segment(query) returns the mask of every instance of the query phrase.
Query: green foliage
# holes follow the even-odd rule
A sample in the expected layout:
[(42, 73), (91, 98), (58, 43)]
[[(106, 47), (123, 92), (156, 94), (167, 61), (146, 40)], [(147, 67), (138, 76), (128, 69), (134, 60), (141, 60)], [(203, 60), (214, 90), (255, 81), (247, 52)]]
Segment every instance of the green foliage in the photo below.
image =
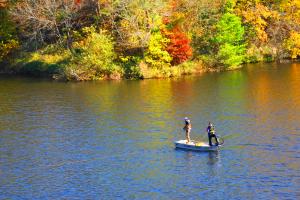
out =
[(217, 25), (217, 33), (216, 38), (215, 38), (218, 43), (223, 44), (227, 43), (234, 44), (239, 44), (243, 42), (244, 38), (244, 27), (242, 26), (241, 19), (237, 16), (235, 14), (229, 13), (225, 13), (220, 20)]
[(44, 62), (38, 61), (31, 61), (33, 62), (26, 63), (22, 68), (20, 71), (22, 73), (29, 74), (35, 76), (49, 76), (53, 74), (59, 73), (60, 69), (60, 66), (57, 64), (49, 64)]
[(224, 9), (225, 13), (230, 12), (232, 12), (236, 4), (236, 0), (226, 0), (224, 7)]
[(241, 19), (237, 16), (235, 14), (229, 13), (225, 13), (220, 20), (217, 25), (217, 34), (215, 38), (216, 43), (219, 44), (219, 50), (217, 54), (219, 61), (227, 67), (236, 67), (243, 63), (245, 55), (245, 45), (243, 39), (244, 41), (244, 27), (242, 26)]
[(218, 53), (218, 57), (223, 64), (227, 67), (236, 67), (243, 63), (244, 57), (244, 53), (245, 49), (243, 45), (239, 46), (237, 45), (233, 45), (229, 43), (226, 43), (221, 45)]
[(166, 38), (162, 35), (160, 30), (155, 30), (153, 31), (152, 32), (150, 38), (148, 50), (146, 53), (145, 58), (145, 62), (153, 68), (160, 69), (162, 69), (166, 67), (170, 67), (171, 66), (170, 62), (172, 61), (172, 58), (166, 50), (167, 44), (169, 43), (169, 39)]

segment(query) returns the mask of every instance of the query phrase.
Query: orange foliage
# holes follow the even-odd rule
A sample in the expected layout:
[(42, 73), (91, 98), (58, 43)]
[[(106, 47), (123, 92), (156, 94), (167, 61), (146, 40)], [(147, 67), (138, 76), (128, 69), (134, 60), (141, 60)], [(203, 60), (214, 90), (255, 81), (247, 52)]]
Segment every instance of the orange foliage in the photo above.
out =
[(0, 0), (0, 8), (2, 8), (6, 7), (7, 3), (7, 0)]

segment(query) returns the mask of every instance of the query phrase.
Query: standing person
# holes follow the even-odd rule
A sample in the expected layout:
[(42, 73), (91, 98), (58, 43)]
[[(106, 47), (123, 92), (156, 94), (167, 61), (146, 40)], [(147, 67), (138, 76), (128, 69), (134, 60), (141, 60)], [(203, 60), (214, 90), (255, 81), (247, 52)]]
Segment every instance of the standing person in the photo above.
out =
[(215, 143), (217, 147), (219, 144), (218, 140), (215, 134), (215, 130), (213, 125), (210, 121), (207, 128), (208, 137), (209, 141), (209, 145), (212, 146), (212, 138), (215, 138), (216, 143)]
[(191, 127), (192, 129), (191, 121), (187, 118), (189, 117), (186, 117), (184, 118), (185, 122), (185, 127), (184, 125), (183, 130), (185, 130), (186, 134), (186, 139), (188, 144), (190, 141), (190, 137)]

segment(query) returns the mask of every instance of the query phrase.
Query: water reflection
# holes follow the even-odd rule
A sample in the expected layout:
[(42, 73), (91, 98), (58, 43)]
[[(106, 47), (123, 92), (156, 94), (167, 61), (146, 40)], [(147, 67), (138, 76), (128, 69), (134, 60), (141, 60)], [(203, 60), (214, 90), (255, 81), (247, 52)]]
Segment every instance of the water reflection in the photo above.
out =
[(208, 156), (208, 160), (207, 164), (210, 165), (214, 165), (219, 161), (220, 157), (219, 151), (214, 151), (216, 152), (207, 152)]
[(290, 97), (292, 98), (291, 101), (293, 107), (297, 109), (297, 111), (300, 111), (300, 98), (297, 94), (298, 89), (299, 91), (300, 85), (300, 64), (296, 63), (293, 63), (291, 66), (291, 71), (290, 69), (289, 75), (291, 78)]
[(183, 153), (183, 157), (185, 165), (192, 168), (195, 166), (195, 162), (200, 162), (199, 158), (201, 158), (201, 162), (203, 162), (202, 158), (206, 158), (206, 162), (207, 166), (206, 168), (211, 169), (209, 170), (211, 174), (214, 167), (215, 166), (221, 166), (217, 164), (220, 160), (220, 153), (219, 151), (209, 152), (200, 152), (188, 150), (181, 149), (175, 148), (175, 150), (182, 153), (181, 156)]
[[(203, 75), (199, 77), (187, 77), (182, 79), (109, 82), (62, 83), (25, 79), (0, 79), (0, 173), (0, 199), (27, 199), (62, 198), (71, 199), (75, 197), (79, 199), (177, 199), (182, 198), (193, 199), (197, 198), (236, 199), (296, 199), (299, 190), (300, 158), (299, 134), (300, 108), (300, 93), (299, 63), (280, 67), (265, 65), (249, 67), (243, 70)], [(205, 129), (208, 121), (214, 121), (218, 134), (225, 136), (225, 147), (219, 152), (197, 152), (174, 150), (173, 141), (185, 138), (182, 130), (184, 116), (190, 116), (193, 126), (192, 139), (207, 141)]]

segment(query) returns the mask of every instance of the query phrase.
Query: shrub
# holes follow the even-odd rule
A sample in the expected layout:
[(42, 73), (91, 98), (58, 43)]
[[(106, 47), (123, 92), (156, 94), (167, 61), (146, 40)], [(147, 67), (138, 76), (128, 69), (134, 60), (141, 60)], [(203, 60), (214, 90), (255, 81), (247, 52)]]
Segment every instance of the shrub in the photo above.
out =
[(67, 67), (71, 67), (76, 74), (76, 70), (80, 73), (84, 71), (84, 79), (98, 79), (107, 78), (115, 73), (121, 73), (121, 69), (116, 65), (115, 66), (114, 60), (116, 57), (114, 50), (114, 45), (112, 37), (108, 35), (103, 31), (101, 31), (98, 33), (94, 27), (87, 27), (82, 30), (85, 35), (83, 39), (73, 43), (74, 52), (73, 57), (71, 64)]
[(125, 78), (130, 79), (137, 79), (142, 77), (141, 71), (139, 65), (141, 58), (137, 56), (120, 56), (119, 58), (121, 62), (122, 69), (124, 70), (124, 74)]
[(204, 69), (203, 64), (201, 61), (187, 61), (175, 67), (168, 67), (161, 69), (154, 68), (148, 67), (145, 63), (141, 62), (139, 66), (141, 66), (140, 67), (142, 78), (161, 78), (174, 77), (178, 77), (182, 75), (184, 75), (196, 73)]
[(60, 66), (57, 64), (50, 64), (39, 61), (33, 61), (25, 64), (20, 71), (20, 72), (36, 76), (41, 76), (46, 75), (48, 76), (59, 73), (60, 69)]
[(198, 59), (202, 61), (205, 66), (210, 67), (217, 67), (218, 63), (216, 58), (214, 57), (216, 56), (210, 55), (205, 54), (203, 55), (198, 56)]
[(262, 53), (261, 51), (256, 45), (252, 44), (252, 46), (251, 44), (247, 50), (247, 52), (245, 58), (245, 62), (249, 63), (253, 63), (261, 61), (263, 61), (264, 58)]

